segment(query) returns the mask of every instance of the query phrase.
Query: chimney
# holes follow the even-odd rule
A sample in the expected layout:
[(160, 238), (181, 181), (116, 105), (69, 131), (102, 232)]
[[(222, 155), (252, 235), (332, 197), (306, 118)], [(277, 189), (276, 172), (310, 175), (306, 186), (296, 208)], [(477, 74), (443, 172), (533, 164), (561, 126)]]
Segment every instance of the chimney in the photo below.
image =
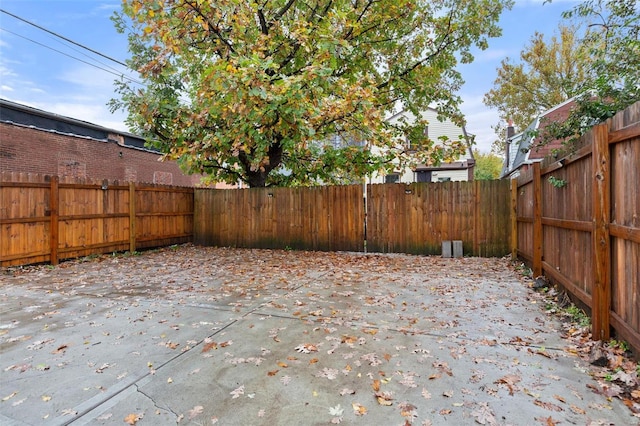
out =
[(505, 151), (506, 157), (506, 168), (508, 171), (510, 164), (510, 149), (511, 139), (514, 135), (515, 134), (515, 130), (513, 125), (513, 121), (509, 118), (508, 123), (506, 137)]

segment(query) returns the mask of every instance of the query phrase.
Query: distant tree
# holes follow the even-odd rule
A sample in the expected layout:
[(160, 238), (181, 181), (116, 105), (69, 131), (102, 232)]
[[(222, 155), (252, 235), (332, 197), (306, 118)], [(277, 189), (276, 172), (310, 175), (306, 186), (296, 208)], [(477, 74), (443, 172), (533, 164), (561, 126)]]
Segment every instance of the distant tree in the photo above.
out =
[[(456, 67), (458, 62), (472, 62), (471, 47), (488, 48), (488, 38), (502, 34), (497, 24), (501, 11), (512, 6), (513, 0), (214, 0), (124, 0), (122, 12), (113, 17), (119, 31), (129, 33), (130, 67), (138, 70), (145, 84), (142, 88), (122, 81), (117, 88), (120, 98), (111, 102), (112, 109), (125, 108), (129, 112), (128, 125), (155, 141), (167, 158), (176, 159), (187, 171), (208, 174), (213, 181), (244, 182), (251, 186), (312, 184), (339, 180), (341, 176), (365, 176), (373, 171), (407, 162), (435, 163), (455, 157), (466, 148), (460, 140), (436, 145), (419, 132), (426, 122), (390, 125), (383, 120), (397, 106), (416, 113), (427, 105), (435, 105), (441, 114), (462, 124), (457, 93), (463, 81)], [(422, 148), (410, 157), (396, 142), (401, 136), (421, 134), (411, 143)], [(342, 141), (366, 141), (366, 145), (327, 143), (337, 137)], [(384, 148), (380, 150), (367, 149), (373, 146)]]
[(491, 180), (499, 178), (502, 170), (503, 160), (502, 158), (492, 153), (481, 153), (477, 150), (474, 150), (475, 165), (474, 170), (474, 180)]
[(506, 140), (506, 123), (511, 119), (516, 129), (523, 130), (532, 122), (537, 115), (580, 93), (582, 87), (593, 67), (594, 60), (580, 40), (580, 27), (576, 25), (562, 25), (558, 26), (558, 35), (552, 36), (548, 42), (543, 34), (536, 32), (520, 55), (520, 62), (515, 62), (507, 57), (502, 61), (493, 87), (484, 97), (485, 106), (497, 109), (500, 121), (493, 127), (498, 137), (491, 148), (495, 153), (503, 153)]

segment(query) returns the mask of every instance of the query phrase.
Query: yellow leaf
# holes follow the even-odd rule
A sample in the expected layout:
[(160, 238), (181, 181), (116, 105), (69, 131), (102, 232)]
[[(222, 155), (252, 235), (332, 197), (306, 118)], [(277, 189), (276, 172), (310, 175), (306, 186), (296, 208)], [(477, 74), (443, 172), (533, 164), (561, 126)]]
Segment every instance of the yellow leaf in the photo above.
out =
[(52, 397), (47, 395), (44, 395), (41, 397), (44, 402), (46, 402), (50, 401)]
[(138, 414), (132, 413), (125, 417), (124, 422), (131, 425), (135, 425), (140, 418)]

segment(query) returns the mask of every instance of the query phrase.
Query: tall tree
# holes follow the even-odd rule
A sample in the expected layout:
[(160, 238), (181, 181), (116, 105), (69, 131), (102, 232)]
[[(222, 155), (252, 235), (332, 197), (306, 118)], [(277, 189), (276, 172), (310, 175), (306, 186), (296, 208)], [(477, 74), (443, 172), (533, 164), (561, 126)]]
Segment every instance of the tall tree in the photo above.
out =
[(506, 140), (506, 123), (512, 119), (515, 128), (521, 130), (527, 127), (537, 115), (578, 94), (592, 69), (594, 61), (581, 41), (580, 26), (559, 24), (557, 34), (547, 41), (543, 34), (536, 32), (520, 55), (520, 61), (516, 62), (507, 57), (501, 63), (493, 87), (484, 97), (484, 105), (497, 109), (500, 120), (494, 127), (498, 138), (493, 144), (492, 151), (499, 153), (503, 153)]
[[(138, 71), (146, 84), (141, 87), (122, 82), (118, 87), (120, 98), (112, 101), (112, 108), (126, 108), (129, 113), (128, 125), (155, 140), (168, 158), (177, 159), (187, 171), (209, 174), (214, 181), (245, 182), (251, 186), (309, 184), (320, 181), (333, 182), (345, 175), (362, 176), (376, 170), (414, 161), (430, 164), (455, 156), (466, 149), (461, 140), (437, 145), (424, 139), (423, 122), (389, 125), (383, 119), (396, 106), (416, 112), (428, 105), (436, 105), (441, 114), (462, 121), (457, 92), (463, 82), (455, 65), (474, 60), (469, 50), (474, 46), (487, 48), (488, 38), (501, 35), (497, 22), (502, 10), (512, 6), (511, 0), (123, 0), (123, 12), (113, 17), (119, 31), (129, 32), (130, 66)], [(422, 146), (417, 155), (408, 156), (396, 141), (411, 134), (413, 146)], [(367, 141), (358, 146), (347, 141)], [(370, 150), (373, 145), (384, 149)]]

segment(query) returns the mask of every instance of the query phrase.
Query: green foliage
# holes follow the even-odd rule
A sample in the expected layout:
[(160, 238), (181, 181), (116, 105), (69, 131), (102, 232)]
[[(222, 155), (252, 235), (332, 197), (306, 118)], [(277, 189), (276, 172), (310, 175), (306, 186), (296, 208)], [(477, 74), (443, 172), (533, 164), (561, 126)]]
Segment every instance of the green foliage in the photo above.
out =
[(463, 81), (455, 65), (472, 61), (471, 48), (487, 49), (488, 39), (502, 34), (496, 23), (503, 9), (512, 7), (512, 0), (362, 0), (275, 0), (268, 2), (228, 0), (205, 2), (190, 0), (124, 0), (122, 12), (113, 18), (118, 30), (129, 34), (130, 67), (139, 71), (144, 87), (121, 81), (116, 88), (121, 98), (112, 100), (111, 109), (128, 109), (128, 126), (155, 142), (168, 159), (176, 159), (186, 171), (209, 175), (211, 180), (232, 183), (243, 181), (252, 186), (281, 185), (304, 185), (335, 182), (415, 162), (431, 164), (457, 157), (466, 148), (460, 140), (437, 145), (422, 133), (418, 144), (422, 149), (409, 155), (399, 141), (412, 131), (412, 124), (393, 126), (383, 120), (397, 107), (416, 113), (427, 105), (435, 105), (440, 113), (462, 124), (457, 92)]
[(566, 186), (567, 185), (567, 181), (553, 176), (549, 176), (548, 180), (552, 186), (553, 186), (556, 188), (561, 188)]
[(498, 179), (502, 170), (503, 160), (501, 157), (491, 153), (485, 154), (475, 150), (474, 155), (475, 160), (474, 175), (474, 180), (489, 180)]
[(625, 341), (620, 341), (613, 339), (611, 339), (609, 343), (609, 347), (620, 350), (623, 352), (627, 352), (631, 350), (631, 348), (629, 344)]
[[(586, 0), (563, 14), (564, 18), (578, 24), (560, 27), (561, 42), (553, 38), (547, 49), (541, 34), (536, 34), (528, 48), (521, 52), (521, 63), (512, 63), (508, 57), (502, 64), (492, 90), (485, 95), (485, 105), (498, 109), (501, 120), (513, 119), (517, 128), (524, 128), (541, 111), (548, 109), (570, 98), (575, 98), (576, 105), (565, 122), (550, 122), (536, 144), (540, 146), (555, 140), (563, 140), (567, 150), (571, 151), (574, 141), (594, 125), (603, 121), (640, 99), (640, 8), (637, 0)], [(501, 151), (505, 140), (503, 123), (495, 127), (499, 137), (493, 148)]]
[(590, 21), (589, 29), (582, 41), (592, 59), (593, 70), (584, 81), (580, 82), (577, 106), (566, 121), (549, 127), (544, 143), (554, 139), (564, 139), (570, 144), (594, 125), (604, 121), (640, 99), (640, 20), (640, 6), (637, 0), (587, 0), (564, 14), (565, 18), (580, 18)]
[(583, 310), (579, 308), (573, 304), (572, 304), (566, 308), (565, 311), (566, 314), (572, 322), (576, 323), (582, 327), (590, 326), (590, 319)]

